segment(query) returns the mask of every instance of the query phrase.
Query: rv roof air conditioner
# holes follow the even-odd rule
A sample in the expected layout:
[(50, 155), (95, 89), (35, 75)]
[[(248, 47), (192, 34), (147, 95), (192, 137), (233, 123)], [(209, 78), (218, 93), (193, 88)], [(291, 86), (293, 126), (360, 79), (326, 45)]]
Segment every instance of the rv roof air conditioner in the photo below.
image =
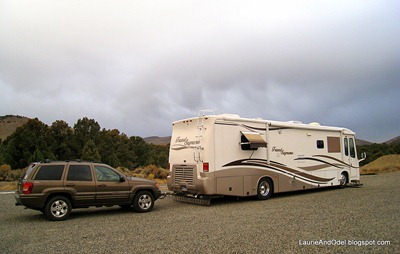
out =
[(222, 114), (221, 116), (225, 118), (239, 118), (241, 117), (237, 114)]

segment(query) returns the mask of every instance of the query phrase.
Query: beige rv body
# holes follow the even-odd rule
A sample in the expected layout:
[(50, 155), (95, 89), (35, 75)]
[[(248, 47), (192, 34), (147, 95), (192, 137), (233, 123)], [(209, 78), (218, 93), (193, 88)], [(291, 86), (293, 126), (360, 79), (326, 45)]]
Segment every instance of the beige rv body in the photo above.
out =
[(354, 132), (343, 128), (321, 126), (317, 123), (305, 124), (297, 122), (281, 122), (258, 119), (242, 118), (236, 115), (206, 115), (174, 122), (170, 148), (168, 186), (169, 190), (175, 193), (187, 193), (195, 195), (226, 195), (243, 197), (257, 195), (260, 179), (271, 179), (274, 193), (340, 185), (343, 175), (346, 176), (346, 182), (359, 181), (359, 163), (356, 152)]

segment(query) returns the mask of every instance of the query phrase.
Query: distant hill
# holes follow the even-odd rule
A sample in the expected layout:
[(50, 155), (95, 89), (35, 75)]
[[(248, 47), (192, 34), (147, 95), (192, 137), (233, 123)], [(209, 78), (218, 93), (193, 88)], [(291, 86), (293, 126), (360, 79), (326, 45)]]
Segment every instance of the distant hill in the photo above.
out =
[(371, 142), (359, 139), (356, 138), (356, 142), (355, 140), (356, 146), (358, 146), (368, 145), (373, 144)]
[(11, 135), (17, 128), (22, 126), (29, 121), (29, 118), (21, 116), (15, 115), (8, 115), (4, 116), (0, 116), (0, 139), (4, 141), (7, 137)]
[(383, 143), (390, 145), (397, 143), (400, 143), (400, 136), (397, 137), (392, 139), (391, 139)]
[(164, 137), (152, 136), (151, 137), (147, 137), (143, 139), (148, 143), (156, 145), (168, 145), (170, 143), (171, 137), (171, 136)]
[(382, 156), (366, 165), (362, 167), (361, 168), (360, 173), (363, 174), (379, 173), (388, 172), (393, 172), (400, 171), (400, 155), (398, 154), (391, 154), (393, 155), (388, 155)]

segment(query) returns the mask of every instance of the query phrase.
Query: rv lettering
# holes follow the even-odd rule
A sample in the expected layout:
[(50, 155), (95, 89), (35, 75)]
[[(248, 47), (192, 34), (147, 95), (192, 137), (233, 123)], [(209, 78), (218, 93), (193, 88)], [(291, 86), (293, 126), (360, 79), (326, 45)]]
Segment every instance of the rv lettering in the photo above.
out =
[(185, 138), (177, 137), (175, 141), (175, 143), (182, 143), (186, 146), (195, 145), (200, 143), (200, 141), (190, 141), (186, 136)]
[(287, 155), (293, 155), (293, 152), (287, 152), (282, 148), (278, 148), (274, 146), (273, 148), (272, 146), (272, 151), (275, 152), (277, 152), (281, 154), (286, 156)]

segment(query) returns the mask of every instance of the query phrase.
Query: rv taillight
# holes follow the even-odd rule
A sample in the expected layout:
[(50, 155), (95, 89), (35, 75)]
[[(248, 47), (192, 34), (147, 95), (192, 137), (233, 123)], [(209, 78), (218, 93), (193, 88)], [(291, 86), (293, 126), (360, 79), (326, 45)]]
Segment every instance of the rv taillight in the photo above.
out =
[(203, 163), (203, 172), (209, 172), (209, 163), (207, 162), (208, 163)]
[(29, 182), (27, 182), (23, 184), (23, 188), (22, 189), (24, 194), (30, 194), (32, 191), (33, 187), (33, 183)]

